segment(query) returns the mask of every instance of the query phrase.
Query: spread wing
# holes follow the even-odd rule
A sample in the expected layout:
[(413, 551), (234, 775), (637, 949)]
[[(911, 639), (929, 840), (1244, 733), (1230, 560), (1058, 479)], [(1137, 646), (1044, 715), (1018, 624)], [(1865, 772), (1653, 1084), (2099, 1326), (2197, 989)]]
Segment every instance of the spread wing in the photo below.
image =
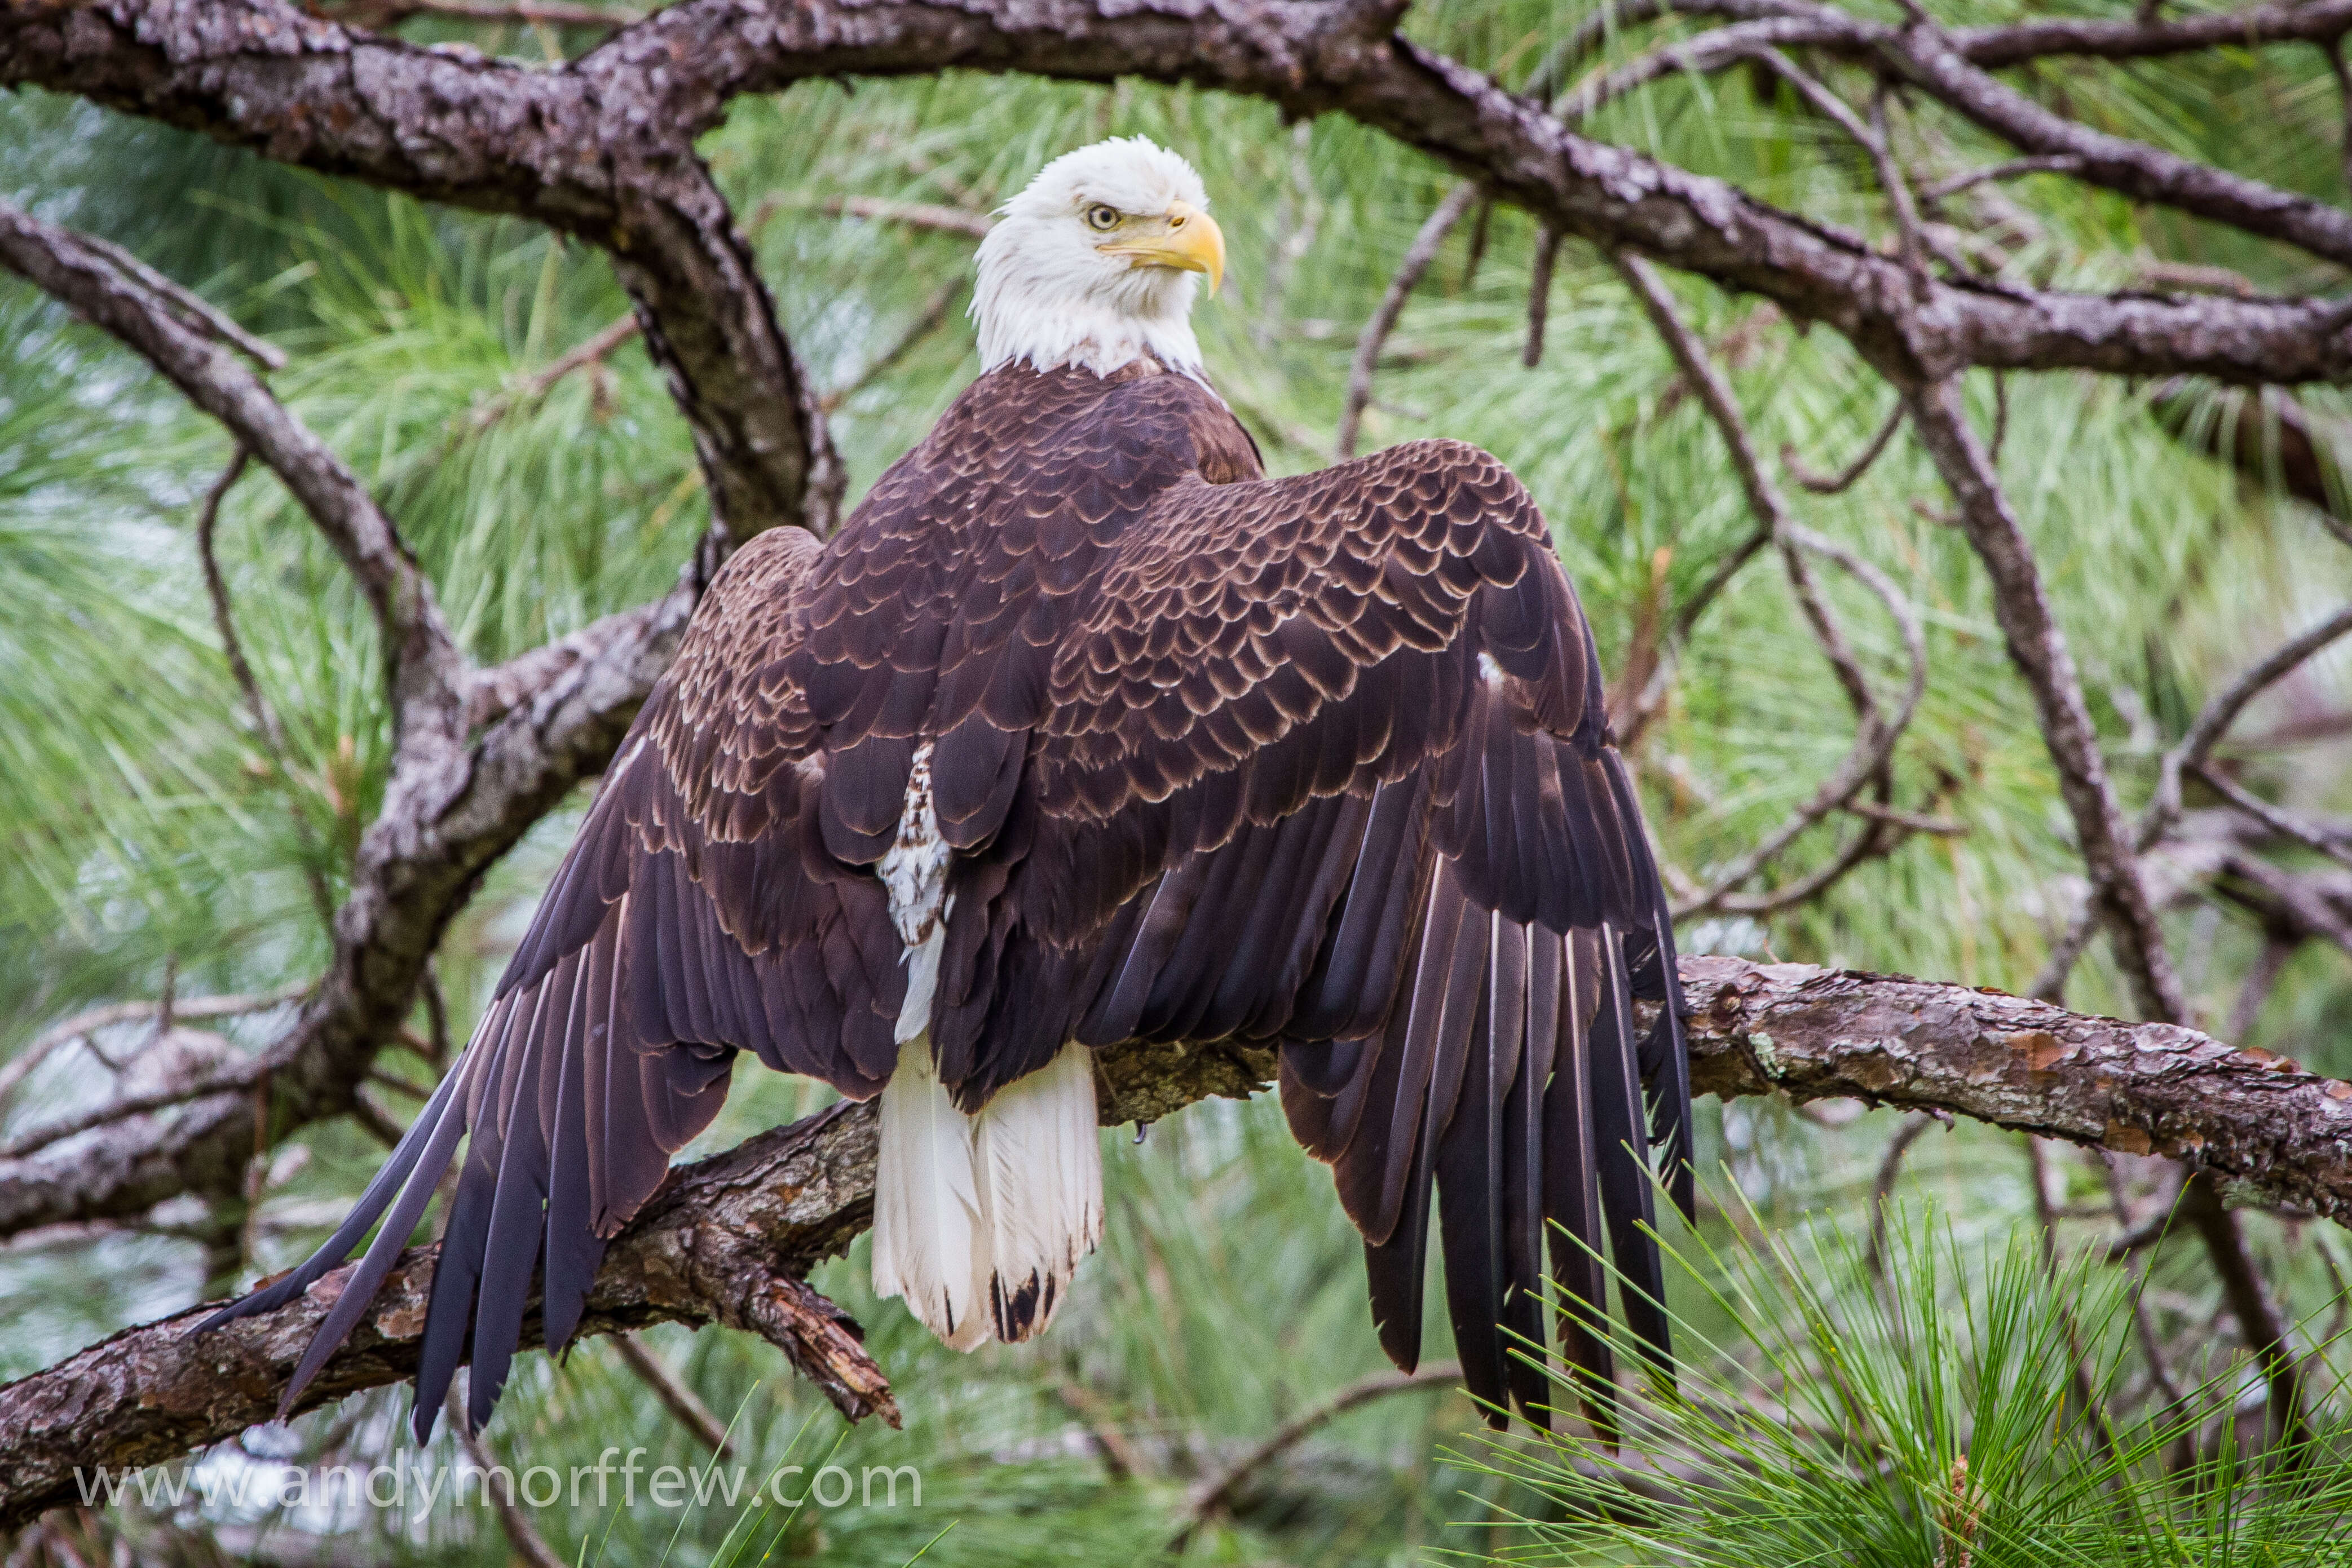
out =
[[(1649, 1078), (1678, 1200), (1688, 1208), (1688, 1086), (1675, 1009), (1637, 1039), (1633, 998), (1665, 999), (1674, 957), (1664, 900), (1625, 770), (1608, 742), (1592, 637), (1530, 497), (1496, 459), (1464, 444), (1431, 441), (1292, 480), (1175, 487), (1129, 533), (1055, 655), (1045, 721), (1031, 747), (1019, 862), (1005, 876), (990, 926), (1031, 936), (1030, 955), (992, 956), (976, 928), (950, 988), (980, 1003), (940, 1030), (943, 1059), (991, 1083), (1042, 1061), (1063, 1039), (1279, 1040), (1282, 1099), (1297, 1136), (1334, 1168), (1342, 1202), (1366, 1239), (1370, 1293), (1384, 1347), (1403, 1366), (1416, 1362), (1431, 1189), (1437, 1189), (1450, 1307), (1469, 1387), (1498, 1407), (1546, 1399), (1542, 1374), (1507, 1353), (1508, 1333), (1544, 1345), (1538, 1287), (1547, 1220), (1557, 1223), (1549, 1271), (1569, 1301), (1601, 1303), (1603, 1235), (1633, 1290), (1621, 1292), (1628, 1322), (1663, 1363), (1667, 1337), (1654, 1242), (1642, 1082)], [(1575, 1312), (1562, 1314), (1562, 1354), (1607, 1388), (1606, 1348)], [(1075, 1018), (1048, 1000), (1077, 997)]]
[(466, 1148), (433, 1284), (413, 1419), (423, 1442), (460, 1361), (469, 1359), (468, 1418), (486, 1421), (514, 1354), (534, 1269), (544, 1260), (545, 1343), (570, 1339), (606, 1242), (658, 1186), (671, 1158), (718, 1113), (738, 1048), (862, 1098), (878, 1091), (897, 1060), (891, 1031), (904, 986), (881, 886), (813, 852), (819, 737), (798, 685), (784, 672), (793, 647), (793, 611), (820, 547), (800, 529), (776, 529), (744, 547), (712, 584), (672, 668), (640, 712), (471, 1042), (343, 1224), (301, 1267), (211, 1321), (274, 1310), (340, 1263), (381, 1219), (376, 1238), (294, 1374), (286, 1408), (366, 1312), (465, 1136)]

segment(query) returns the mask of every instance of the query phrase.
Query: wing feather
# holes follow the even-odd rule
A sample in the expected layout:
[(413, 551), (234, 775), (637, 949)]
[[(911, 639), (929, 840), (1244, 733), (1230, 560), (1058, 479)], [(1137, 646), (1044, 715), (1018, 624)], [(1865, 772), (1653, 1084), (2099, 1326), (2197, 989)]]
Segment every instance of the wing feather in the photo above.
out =
[(1024, 790), (1037, 810), (1033, 849), (1003, 883), (1019, 933), (1047, 947), (1114, 949), (1072, 1014), (1078, 1039), (1278, 1040), (1283, 1104), (1300, 1142), (1332, 1166), (1342, 1203), (1366, 1237), (1368, 1284), (1383, 1345), (1403, 1365), (1415, 1361), (1433, 1182), (1455, 1333), (1471, 1390), (1491, 1406), (1543, 1420), (1544, 1279), (1563, 1295), (1557, 1345), (1601, 1422), (1611, 1359), (1592, 1315), (1606, 1298), (1600, 1249), (1625, 1270), (1627, 1322), (1662, 1365), (1667, 1350), (1646, 1155), (1665, 1146), (1676, 1200), (1687, 1206), (1688, 1087), (1675, 1009), (1637, 1038), (1633, 998), (1668, 998), (1673, 935), (1630, 780), (1608, 742), (1593, 641), (1532, 501), (1497, 462), (1457, 443), (1418, 443), (1297, 479), (1173, 487), (1113, 552), (1081, 620), (1063, 634)]
[(899, 1001), (896, 942), (878, 888), (824, 873), (804, 852), (822, 768), (805, 766), (819, 740), (798, 685), (775, 674), (792, 636), (791, 606), (818, 549), (809, 537), (786, 528), (746, 546), (714, 583), (672, 670), (647, 701), (470, 1043), (347, 1220), (301, 1268), (210, 1320), (269, 1311), (316, 1282), (373, 1228), (376, 1236), (299, 1364), (284, 1398), (288, 1409), (365, 1314), (462, 1143), (466, 1145), (428, 1304), (414, 1422), (423, 1441), (459, 1364), (473, 1362), (467, 1416), (475, 1426), (488, 1418), (514, 1354), (537, 1270), (551, 1344), (574, 1333), (604, 1247), (659, 1185), (670, 1159), (717, 1114), (738, 1048), (864, 1098), (879, 1088), (889, 1066), (876, 1060)]

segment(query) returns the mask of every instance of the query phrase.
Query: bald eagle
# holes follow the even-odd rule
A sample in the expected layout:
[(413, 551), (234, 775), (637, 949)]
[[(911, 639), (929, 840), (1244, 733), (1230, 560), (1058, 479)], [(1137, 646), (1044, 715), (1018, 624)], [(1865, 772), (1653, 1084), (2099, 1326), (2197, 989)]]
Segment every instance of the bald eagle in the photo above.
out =
[(829, 540), (782, 528), (749, 542), (713, 580), (672, 669), (646, 700), (468, 1046), (340, 1229), (303, 1265), (220, 1317), (273, 1310), (377, 1235), (294, 1374), (288, 1406), (362, 1317), (464, 1141), (424, 1334), (414, 1427), (423, 1442), (460, 1361), (470, 1359), (467, 1421), (485, 1422), (506, 1378), (536, 1271), (551, 1348), (572, 1337), (603, 1250), (719, 1108), (738, 1051), (879, 1104), (873, 1280), (953, 1347), (1026, 1340), (1048, 1325), (1104, 1226), (1094, 1055), (1132, 1042), (1248, 1040), (1277, 1048), (1282, 1106), (1361, 1232), (1379, 1341), (1400, 1366), (1417, 1361), (1433, 1186), (1452, 1320), (1467, 1385), (1502, 1425), (1512, 1404), (1542, 1421), (1546, 1240), (1563, 1359), (1606, 1388), (1602, 1249), (1614, 1252), (1627, 1322), (1656, 1360), (1666, 1354), (1648, 1155), (1663, 1147), (1676, 1202), (1688, 1210), (1688, 1072), (1675, 1005), (1637, 1035), (1633, 998), (1672, 998), (1673, 935), (1633, 788), (1608, 736), (1594, 641), (1533, 500), (1498, 460), (1462, 443), (1423, 440), (1300, 477), (1267, 479), (1253, 440), (1208, 382), (1189, 319), (1199, 281), (1221, 279), (1224, 244), (1189, 163), (1138, 138), (1062, 155), (1004, 207), (980, 247), (973, 308), (984, 371)]

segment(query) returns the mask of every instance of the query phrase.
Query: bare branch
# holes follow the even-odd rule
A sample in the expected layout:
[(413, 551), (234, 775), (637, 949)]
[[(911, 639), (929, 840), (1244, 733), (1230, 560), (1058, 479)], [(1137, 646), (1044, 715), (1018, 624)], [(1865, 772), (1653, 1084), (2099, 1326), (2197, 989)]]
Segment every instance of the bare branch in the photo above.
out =
[(2145, 851), (2168, 831), (2180, 814), (2180, 776), (2185, 771), (2203, 771), (2213, 748), (2250, 702), (2276, 682), (2352, 630), (2352, 605), (2346, 605), (2330, 617), (2279, 646), (2208, 700), (2179, 745), (2167, 753), (2162, 763), (2157, 794), (2145, 815), (2138, 834), (2138, 848)]
[(1378, 307), (1360, 337), (1351, 364), (1343, 407), (1334, 443), (1335, 455), (1343, 460), (1355, 455), (1362, 413), (1370, 400), (1374, 375), (1381, 349), (1397, 322), (1408, 297), (1425, 274), (1448, 235), (1480, 197), (1476, 184), (1466, 182), (1455, 186), (1428, 215), (1408, 249)]
[(1391, 1396), (1455, 1386), (1462, 1376), (1458, 1363), (1436, 1363), (1410, 1373), (1392, 1371), (1374, 1374), (1345, 1387), (1288, 1421), (1217, 1474), (1195, 1486), (1187, 1502), (1187, 1521), (1168, 1543), (1170, 1552), (1181, 1552), (1198, 1529), (1229, 1506), (1234, 1492), (1250, 1476), (1339, 1416), (1362, 1405)]
[(2032, 155), (2074, 157), (2078, 164), (2071, 172), (2086, 182), (2297, 246), (2326, 259), (2352, 265), (2352, 214), (2304, 196), (2198, 163), (2148, 144), (2096, 131), (2061, 116), (1968, 62), (1956, 43), (1933, 26), (1913, 26), (1878, 53), (1935, 99)]
[(2080, 160), (2073, 155), (2052, 155), (2012, 159), (1995, 164), (1964, 172), (1924, 186), (1919, 193), (1923, 202), (1938, 203), (1986, 183), (2004, 181), (2039, 172), (2075, 173), (2081, 169)]
[[(23, 6), (0, 15), (0, 81), (30, 82), (173, 122), (290, 161), (436, 199), (536, 217), (604, 245), (625, 231), (634, 248), (615, 267), (663, 329), (656, 357), (687, 380), (681, 406), (696, 425), (722, 513), (740, 530), (767, 496), (777, 517), (797, 505), (793, 479), (826, 466), (811, 456), (774, 322), (690, 148), (734, 96), (851, 74), (925, 74), (952, 66), (1096, 81), (1124, 74), (1262, 97), (1296, 116), (1339, 110), (1446, 161), (1539, 220), (1609, 250), (1629, 246), (1840, 330), (1877, 364), (1910, 379), (1932, 379), (1969, 364), (2295, 382), (2352, 375), (2346, 308), (2328, 300), (2189, 300), (1937, 286), (1914, 319), (1894, 307), (1910, 289), (1900, 262), (1722, 184), (1576, 135), (1544, 110), (1462, 66), (1389, 36), (1384, 13), (1253, 0), (1180, 16), (1087, 0), (981, 0), (949, 9), (895, 0), (767, 5), (753, 0), (681, 0), (570, 65), (545, 69), (448, 56), (306, 17), (278, 0), (228, 0), (194, 10), (158, 0), (94, 0), (77, 8), (70, 43), (58, 10)], [(2321, 0), (2291, 10), (2295, 37), (2335, 19), (2350, 0)], [(350, 97), (354, 75), (373, 84), (364, 106)]]
[[(363, 839), (352, 894), (338, 916), (336, 958), (296, 1020), (259, 1057), (270, 1071), (271, 1133), (279, 1139), (304, 1124), (341, 1114), (368, 1114), (357, 1092), (370, 1061), (405, 1020), (435, 944), (485, 869), (586, 775), (601, 768), (671, 655), (696, 599), (690, 586), (646, 609), (609, 619), (559, 644), (477, 678), (476, 699), (499, 715), (482, 719), (479, 740), (447, 761), (454, 789), (430, 814), (423, 802), (386, 811)], [(222, 1094), (190, 1103), (167, 1123), (127, 1122), (61, 1152), (0, 1163), (0, 1237), (45, 1225), (131, 1216), (176, 1194), (236, 1192), (255, 1145), (250, 1096)]]
[(1818, 475), (1804, 467), (1792, 445), (1784, 444), (1780, 454), (1782, 466), (1807, 492), (1832, 497), (1852, 488), (1885, 452), (1904, 421), (1905, 408), (1899, 398), (1873, 438), (1848, 465), (1831, 476)]
[(2115, 797), (2067, 642), (2051, 609), (2030, 545), (2001, 486), (1989, 454), (1967, 421), (1958, 382), (1948, 380), (1906, 389), (1913, 426), (1953, 495), (1962, 525), (1992, 581), (1995, 611), (2011, 658), (2033, 695), (2039, 724), (2055, 766), (2098, 904), (2116, 936), (2117, 957), (2144, 1012), (2158, 1018), (2183, 1019), (2187, 1010), (2137, 862), (2137, 844)]
[[(1924, 634), (1916, 615), (1885, 575), (1850, 550), (1795, 525), (1784, 498), (1764, 470), (1731, 389), (1676, 309), (1672, 297), (1654, 269), (1637, 256), (1617, 252), (1613, 261), (1718, 429), (1762, 534), (1780, 545), (1793, 589), (1857, 713), (1857, 737), (1844, 762), (1784, 823), (1738, 857), (1707, 888), (1675, 905), (1676, 919), (1714, 908), (1730, 908), (1729, 898), (1813, 824), (1855, 798), (1884, 768), (1925, 693), (1927, 666)], [(1858, 579), (1885, 604), (1901, 630), (1911, 666), (1904, 697), (1893, 719), (1884, 717), (1858, 665), (1813, 590), (1799, 551), (1822, 555)], [(1807, 897), (1879, 849), (1882, 829), (1873, 823), (1837, 862), (1829, 880), (1806, 879)], [(1790, 901), (1782, 889), (1755, 907), (1782, 908)]]
[(491, 1472), (505, 1469), (471, 1427), (457, 1390), (452, 1387), (446, 1404), (450, 1419), (467, 1459), (484, 1476), (481, 1493), (490, 1500), (514, 1554), (528, 1568), (571, 1568), (539, 1533), (527, 1510), (519, 1502), (511, 1477), (504, 1490), (491, 1483)]
[(110, 255), (88, 246), (81, 237), (0, 204), (0, 261), (139, 352), (197, 406), (218, 420), (287, 486), (356, 579), (375, 614), (383, 638), (399, 754), (411, 758), (446, 741), (462, 717), (458, 700), (466, 667), (427, 583), (366, 487), (321, 441), (278, 403), (249, 370), (213, 337), (187, 327), (175, 298), (121, 271)]
[(1887, 1229), (1886, 1207), (1908, 1149), (1936, 1119), (1922, 1110), (1907, 1114), (1889, 1139), (1874, 1174), (1872, 1190), (1870, 1239), (1865, 1260), (1874, 1277), (1884, 1277)]
[[(249, 464), (251, 450), (240, 444), (229, 465), (208, 490), (201, 505), (196, 529), (196, 545), (201, 570), (224, 654), (268, 753), (269, 763), (280, 784), (291, 793), (290, 749), (278, 715), (262, 692), (236, 633), (228, 590), (217, 559), (215, 542), (221, 505)], [(299, 800), (289, 799), (289, 807), (302, 854), (301, 873), (320, 924), (331, 934), (335, 909), (323, 868), (321, 852), (308, 815)]]
[(1555, 267), (1563, 235), (1547, 225), (1540, 230), (1531, 268), (1527, 338), (1522, 356), (1522, 365), (1529, 370), (1538, 367), (1543, 354)]
[(727, 1427), (719, 1421), (702, 1400), (633, 1333), (614, 1334), (611, 1341), (622, 1362), (654, 1392), (658, 1401), (704, 1448), (721, 1459), (732, 1456), (735, 1448)]
[[(0, 1106), (4, 1108), (20, 1083), (52, 1052), (102, 1030), (125, 1023), (160, 1019), (166, 1006), (165, 1002), (139, 1000), (112, 1003), (79, 1013), (50, 1028), (0, 1067)], [(301, 998), (310, 987), (299, 985), (267, 993), (174, 999), (169, 1006), (174, 1022), (194, 1022), (265, 1011)]]
[(262, 1080), (265, 1071), (257, 1062), (228, 1071), (139, 1094), (120, 1096), (89, 1111), (45, 1124), (0, 1145), (0, 1161), (18, 1161), (52, 1145), (126, 1119), (209, 1097), (228, 1094), (251, 1088)]

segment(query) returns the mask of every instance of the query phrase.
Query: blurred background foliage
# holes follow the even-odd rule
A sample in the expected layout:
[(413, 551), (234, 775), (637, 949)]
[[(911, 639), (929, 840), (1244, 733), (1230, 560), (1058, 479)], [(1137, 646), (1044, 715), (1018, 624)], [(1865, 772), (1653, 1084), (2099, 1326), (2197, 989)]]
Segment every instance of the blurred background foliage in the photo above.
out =
[[(131, 995), (261, 992), (307, 980), (326, 953), (305, 870), (338, 892), (386, 765), (385, 712), (372, 624), (337, 563), (270, 476), (254, 472), (227, 498), (219, 541), (244, 645), (289, 734), (285, 769), (272, 768), (220, 656), (191, 542), (199, 498), (230, 455), (223, 434), (126, 354), (12, 278), (0, 283), (0, 1056), (79, 1007)], [(635, 341), (550, 380), (550, 367), (628, 314), (603, 258), (536, 230), (328, 181), (30, 91), (0, 100), (0, 193), (118, 241), (229, 309), (291, 355), (272, 385), (376, 488), (477, 660), (499, 659), (666, 591), (708, 518), (688, 433)], [(816, 1510), (730, 1547), (728, 1510), (549, 1509), (539, 1523), (562, 1552), (595, 1560), (907, 1562), (963, 1563), (1152, 1560), (1185, 1521), (1187, 1488), (1317, 1401), (1378, 1369), (1353, 1238), (1328, 1189), (1267, 1101), (1195, 1107), (1135, 1145), (1107, 1133), (1112, 1224), (1074, 1305), (1042, 1343), (955, 1357), (866, 1291), (863, 1246), (817, 1280), (862, 1321), (908, 1414), (904, 1432), (842, 1426), (762, 1343), (722, 1332), (648, 1335), (761, 1463), (917, 1464), (924, 1506)], [(1328, 463), (1357, 335), (1449, 174), (1350, 123), (1286, 124), (1266, 106), (1128, 83), (1096, 89), (956, 74), (747, 99), (704, 144), (832, 415), (856, 496), (978, 370), (965, 322), (970, 237), (828, 211), (843, 196), (989, 210), (1053, 154), (1107, 134), (1146, 133), (1197, 162), (1232, 246), (1231, 288), (1198, 317), (1214, 377), (1282, 473)], [(1384, 348), (1364, 445), (1444, 434), (1495, 450), (1542, 501), (1612, 671), (1643, 647), (1753, 527), (1712, 427), (1603, 257), (1562, 252), (1540, 367), (1521, 369), (1533, 227), (1500, 210), (1456, 230)], [(2147, 387), (2059, 373), (1969, 387), (2040, 558), (2129, 805), (2210, 690), (2352, 591), (2352, 558), (2305, 509), (2205, 458), (2151, 414)], [(1882, 568), (1919, 609), (1932, 659), (1927, 699), (1895, 757), (1895, 800), (1968, 830), (1916, 838), (1780, 915), (1691, 922), (1685, 947), (2025, 988), (2081, 888), (2042, 737), (1927, 461), (1902, 438), (1859, 486), (1797, 513)], [(1701, 621), (1633, 757), (1666, 860), (1699, 883), (1785, 817), (1844, 756), (1852, 717), (1768, 554)], [(1521, 1539), (1490, 1511), (1528, 1508), (1528, 1469), (1462, 1440), (1474, 1412), (1439, 1389), (1364, 1404), (1268, 1465), (1186, 1547), (1202, 1562), (1356, 1564), (1536, 1545), (1559, 1561), (1664, 1561), (1626, 1542)], [(2267, 50), (2120, 68), (2040, 67), (2077, 118), (2341, 203), (2335, 91), (2317, 51)], [(1603, 111), (1590, 129), (1826, 221), (1883, 235), (1881, 205), (1855, 150), (1768, 80), (1669, 81)], [(1956, 204), (2010, 277), (2105, 290), (2204, 269), (2279, 291), (2316, 287), (2307, 263), (2042, 176)], [(144, 1227), (22, 1239), (0, 1249), (0, 1375), (17, 1375), (203, 1291), (205, 1217), (164, 1207)], [(1832, 333), (1795, 329), (1769, 307), (1678, 282), (1683, 308), (1730, 373), (1761, 448), (1832, 470), (1870, 439), (1893, 395)], [(1892, 1113), (1706, 1103), (1702, 1160), (1768, 1231), (1808, 1222), (1861, 1234)], [(144, 1561), (497, 1563), (509, 1551), (488, 1512), (327, 1515), (216, 1508), (121, 1511), (111, 1525)], [(604, 1345), (585, 1344), (559, 1367), (527, 1357), (490, 1440), (562, 1467), (625, 1436), (681, 1464), (700, 1453)], [(2029, 1162), (2015, 1136), (1971, 1126), (1927, 1133), (1903, 1176), (1963, 1239), (1934, 1286), (1962, 1301), (1998, 1283), (2000, 1248), (2035, 1209)], [(2265, 695), (2223, 755), (2247, 783), (2312, 813), (2352, 810), (2343, 782), (2348, 671), (2336, 653)], [(253, 1233), (259, 1269), (306, 1250), (372, 1167), (378, 1145), (338, 1124), (278, 1155)], [(462, 1032), (577, 819), (555, 813), (488, 878), (438, 962)], [(1587, 13), (1581, 3), (1434, 0), (1408, 30), (1515, 81)], [(2344, 956), (2309, 947), (2292, 962), (2241, 1040), (2352, 1074)], [(2321, 1228), (2253, 1216), (2249, 1228), (2324, 1375), (2341, 1242)], [(215, 1466), (391, 1453), (404, 1393), (369, 1396), (215, 1454)], [(2220, 1028), (2263, 945), (2247, 916), (2201, 902), (2170, 918), (2200, 1016)], [(2202, 1255), (2177, 1242), (2157, 1254), (2145, 1289), (2163, 1329), (2231, 1364)], [(65, 1051), (26, 1078), (0, 1113), (18, 1129), (103, 1098), (110, 1080), (90, 1051)], [(595, 33), (415, 20), (406, 34), (540, 60), (592, 47)], [(1900, 689), (1902, 643), (1868, 595), (1829, 577), (1829, 601), (1883, 692)], [(1943, 175), (2001, 154), (1944, 119), (1897, 117), (1897, 139), (1923, 172)], [(708, 1145), (816, 1107), (801, 1084), (747, 1072)], [(2056, 1155), (2052, 1198), (2071, 1235), (2107, 1223), (2101, 1173)], [(1790, 883), (1836, 853), (1836, 822), (1808, 832), (1768, 880)], [(2077, 975), (2074, 1006), (2121, 1011), (2127, 999), (2097, 957)], [(1728, 1330), (1700, 1274), (1676, 1287), (1694, 1321)], [(1951, 23), (2009, 19), (2018, 6), (1939, 4)], [(234, 1044), (259, 1041), (283, 1013), (220, 1025)], [(2315, 416), (2347, 414), (2341, 392), (2309, 392)], [(391, 1051), (385, 1071), (421, 1085), (424, 1065)]]

